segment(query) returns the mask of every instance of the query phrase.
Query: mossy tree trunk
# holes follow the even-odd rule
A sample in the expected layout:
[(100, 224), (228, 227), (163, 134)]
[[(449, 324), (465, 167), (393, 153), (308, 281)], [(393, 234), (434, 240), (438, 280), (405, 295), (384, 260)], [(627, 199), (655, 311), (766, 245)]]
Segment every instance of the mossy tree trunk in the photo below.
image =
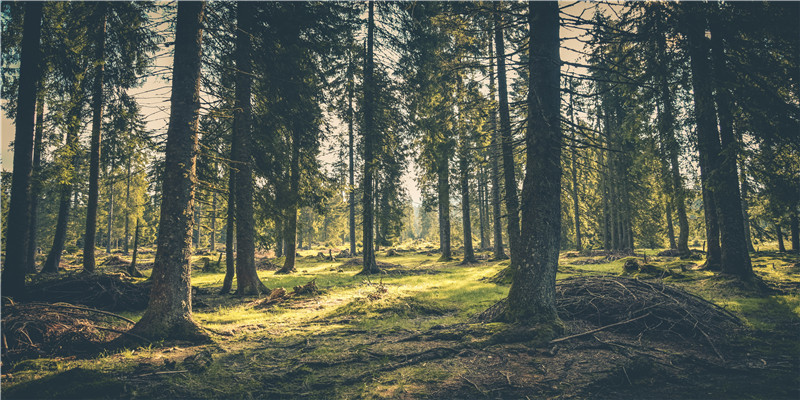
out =
[(178, 2), (170, 117), (164, 163), (163, 194), (156, 253), (152, 275), (152, 285), (148, 307), (142, 317), (131, 330), (131, 332), (150, 339), (175, 339), (197, 341), (208, 341), (208, 336), (192, 318), (191, 270), (190, 260), (196, 179), (196, 155), (198, 151), (198, 121), (200, 104), (199, 93), (203, 12), (205, 2)]

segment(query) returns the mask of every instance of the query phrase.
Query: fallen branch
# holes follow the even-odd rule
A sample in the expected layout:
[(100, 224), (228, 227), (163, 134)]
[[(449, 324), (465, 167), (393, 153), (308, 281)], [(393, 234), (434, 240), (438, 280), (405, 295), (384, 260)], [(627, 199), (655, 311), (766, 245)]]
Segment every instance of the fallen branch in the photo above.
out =
[(83, 307), (65, 304), (32, 303), (33, 304), (37, 304), (54, 307), (60, 308), (81, 310), (84, 311), (93, 312), (110, 316), (117, 318), (132, 324), (136, 324), (134, 321), (120, 315), (105, 311), (92, 308)]
[(630, 323), (649, 316), (652, 314), (648, 312), (648, 313), (634, 318), (604, 326), (596, 329), (577, 334), (551, 340), (549, 343), (553, 344), (584, 336), (590, 335), (606, 329)]

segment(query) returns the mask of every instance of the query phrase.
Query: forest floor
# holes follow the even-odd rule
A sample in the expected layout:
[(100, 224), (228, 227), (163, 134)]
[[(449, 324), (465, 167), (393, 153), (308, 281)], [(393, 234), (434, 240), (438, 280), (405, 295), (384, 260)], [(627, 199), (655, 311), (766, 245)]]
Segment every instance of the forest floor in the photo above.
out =
[[(293, 288), (314, 280), (319, 292), (276, 300), (218, 294), (224, 273), (213, 270), (217, 255), (194, 256), (195, 318), (214, 335), (214, 344), (197, 345), (181, 342), (162, 342), (136, 348), (80, 351), (67, 347), (55, 353), (2, 360), (2, 394), (4, 398), (208, 398), (231, 399), (268, 398), (552, 398), (640, 398), (798, 399), (800, 390), (800, 257), (766, 251), (753, 254), (754, 268), (770, 289), (763, 291), (711, 272), (695, 269), (700, 262), (656, 255), (658, 250), (648, 250), (633, 257), (566, 252), (561, 255), (558, 279), (595, 275), (633, 278), (649, 284), (669, 284), (712, 302), (741, 319), (743, 327), (726, 335), (683, 335), (668, 328), (653, 326), (643, 329), (606, 328), (595, 333), (553, 343), (524, 338), (519, 340), (496, 340), (509, 327), (504, 324), (476, 322), (475, 317), (507, 295), (509, 284), (491, 280), (509, 261), (485, 261), (461, 266), (458, 261), (437, 262), (438, 254), (423, 250), (402, 249), (394, 256), (378, 253), (386, 274), (370, 277), (360, 276), (358, 260), (325, 260), (314, 250), (302, 251), (294, 275), (275, 275), (269, 260), (259, 259), (259, 275), (269, 288)], [(588, 320), (565, 320), (565, 337), (602, 327)], [(114, 311), (135, 321), (143, 311)], [(108, 264), (102, 272), (119, 273), (125, 266)], [(65, 258), (71, 269), (79, 268), (75, 256)], [(624, 270), (633, 261), (650, 267)], [(115, 329), (126, 330), (122, 321)]]

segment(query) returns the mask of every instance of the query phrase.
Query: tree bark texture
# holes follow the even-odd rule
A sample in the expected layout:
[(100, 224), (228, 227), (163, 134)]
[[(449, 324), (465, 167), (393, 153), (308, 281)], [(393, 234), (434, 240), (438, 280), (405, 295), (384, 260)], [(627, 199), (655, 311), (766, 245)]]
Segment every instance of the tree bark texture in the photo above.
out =
[(461, 152), (459, 161), (460, 167), (460, 185), (462, 201), (462, 218), (464, 253), (462, 264), (474, 263), (478, 261), (475, 258), (472, 239), (472, 234), (469, 186), (469, 164), (467, 146), (466, 140), (462, 138), (461, 143)]
[(493, 38), (494, 34), (493, 30), (489, 32), (489, 58), (490, 62), (488, 75), (490, 79), (490, 85), (489, 92), (491, 100), (491, 108), (489, 118), (491, 137), (491, 161), (492, 201), (493, 233), (493, 256), (495, 260), (500, 260), (508, 258), (505, 252), (503, 244), (502, 231), (501, 191), (500, 164), (501, 154), (500, 133), (497, 124), (497, 112), (495, 108), (496, 94), (494, 63), (494, 42)]
[(373, 176), (376, 165), (373, 148), (375, 139), (374, 109), (375, 93), (374, 68), (374, 1), (369, 1), (367, 33), (367, 48), (365, 60), (363, 84), (364, 88), (364, 103), (362, 108), (364, 116), (364, 171), (362, 187), (364, 191), (362, 205), (363, 218), (362, 222), (363, 230), (363, 263), (362, 274), (373, 274), (379, 272), (375, 258), (373, 228), (374, 223), (373, 204)]
[(560, 122), (560, 101), (559, 8), (557, 2), (530, 2), (529, 6), (530, 46), (530, 70), (528, 102), (528, 122), (526, 134), (527, 156), (522, 205), (522, 217), (524, 230), (521, 236), (521, 259), (514, 271), (512, 284), (509, 292), (505, 319), (512, 322), (555, 323), (558, 319), (555, 303), (555, 286), (561, 236), (561, 152), (562, 142)]
[(26, 273), (36, 273), (36, 268), (37, 238), (38, 234), (38, 208), (39, 198), (41, 191), (41, 157), (43, 149), (43, 118), (44, 98), (41, 88), (37, 98), (36, 107), (35, 137), (34, 141), (31, 180), (30, 187), (30, 218), (26, 262)]
[(6, 252), (2, 274), (2, 295), (19, 300), (25, 296), (25, 282), (27, 250), (30, 226), (30, 212), (29, 203), (34, 135), (34, 117), (38, 83), (41, 78), (41, 57), (40, 46), (42, 11), (42, 3), (28, 1), (24, 7), (23, 33), (21, 46), (19, 88), (17, 102), (16, 126), (11, 191), (7, 221)]
[(231, 161), (229, 170), (228, 191), (228, 197), (226, 219), (226, 242), (225, 247), (226, 257), (226, 273), (223, 280), (223, 284), (219, 294), (226, 294), (231, 292), (233, 280), (235, 276), (235, 255), (234, 248), (235, 226), (235, 174), (233, 164)]
[(190, 259), (196, 177), (196, 157), (198, 150), (198, 139), (197, 132), (200, 103), (199, 94), (203, 13), (205, 2), (178, 2), (170, 117), (166, 145), (162, 203), (156, 254), (152, 274), (152, 285), (148, 307), (141, 319), (130, 331), (139, 335), (153, 339), (175, 339), (199, 341), (207, 341), (208, 337), (194, 320), (192, 314), (191, 278)]

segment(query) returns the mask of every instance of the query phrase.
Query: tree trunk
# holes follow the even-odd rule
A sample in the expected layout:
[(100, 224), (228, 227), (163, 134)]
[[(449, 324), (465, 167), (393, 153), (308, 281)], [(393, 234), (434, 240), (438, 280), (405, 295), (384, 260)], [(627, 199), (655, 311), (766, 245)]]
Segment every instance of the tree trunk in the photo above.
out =
[(445, 155), (447, 151), (441, 151), (439, 157), (437, 189), (438, 193), (438, 210), (440, 249), (441, 253), (440, 261), (448, 261), (452, 259), (450, 237), (451, 239), (450, 218), (450, 198), (449, 169), (449, 161)]
[(775, 226), (777, 237), (779, 250), (778, 251), (782, 253), (786, 251), (784, 242), (783, 233), (781, 229), (780, 221), (778, 220), (779, 221), (775, 222)]
[(109, 180), (109, 211), (107, 225), (107, 242), (106, 253), (110, 254), (112, 247), (112, 236), (114, 213), (114, 178), (113, 174), (114, 168), (114, 164), (113, 159), (112, 161), (108, 178)]
[(216, 191), (212, 191), (212, 208), (210, 222), (210, 239), (209, 237), (210, 243), (210, 249), (211, 253), (216, 252), (216, 233), (217, 227), (216, 229), (217, 209), (217, 200)]
[(139, 236), (140, 228), (139, 219), (137, 218), (134, 236), (133, 251), (131, 263), (129, 265), (127, 271), (130, 276), (137, 277), (141, 277), (142, 275), (136, 268), (138, 249)]
[(349, 220), (349, 232), (350, 252), (351, 256), (355, 256), (356, 252), (356, 238), (355, 205), (354, 154), (355, 147), (354, 138), (354, 111), (353, 107), (354, 89), (353, 65), (349, 65), (348, 94), (348, 132), (349, 146), (348, 150), (349, 156)]
[(374, 1), (369, 1), (367, 36), (367, 49), (363, 76), (364, 96), (363, 112), (364, 116), (364, 127), (363, 131), (364, 141), (364, 171), (362, 187), (364, 192), (362, 204), (363, 222), (363, 266), (361, 274), (373, 274), (379, 272), (375, 258), (373, 228), (374, 223), (373, 204), (373, 176), (376, 164), (374, 157), (374, 149), (375, 131), (373, 109), (375, 98), (374, 65)]
[(527, 155), (522, 204), (522, 215), (524, 230), (521, 236), (521, 258), (515, 270), (503, 319), (511, 322), (544, 323), (554, 328), (552, 334), (556, 334), (559, 327), (555, 301), (555, 286), (561, 236), (561, 151), (562, 141), (560, 123), (560, 97), (559, 10), (557, 2), (530, 2), (529, 6), (530, 46), (529, 68), (528, 121), (526, 135)]
[(700, 164), (700, 170), (705, 223), (706, 227), (706, 260), (705, 267), (710, 270), (716, 271), (721, 269), (721, 248), (719, 240), (719, 229), (716, 204), (714, 199), (714, 195), (708, 187), (708, 180), (709, 168), (705, 165), (705, 161), (701, 157)]
[(275, 228), (276, 244), (276, 248), (275, 257), (278, 258), (282, 257), (284, 252), (284, 236), (283, 219), (279, 210), (277, 213), (278, 214), (275, 218)]
[[(101, 130), (103, 109), (103, 80), (105, 60), (106, 12), (107, 2), (100, 1), (95, 4), (95, 17), (97, 24), (94, 39), (94, 65), (94, 79), (92, 91), (92, 107), (93, 111), (91, 137), (89, 173), (89, 189), (87, 206), (86, 227), (84, 239), (83, 268), (84, 272), (94, 272), (96, 268), (95, 251), (97, 224), (97, 213), (99, 193), (99, 177), (102, 134)], [(111, 233), (109, 229), (109, 242), (106, 252), (110, 252), (110, 237)], [(110, 228), (112, 215), (109, 214), (109, 227)], [(113, 212), (113, 198), (111, 204)]]
[(513, 143), (511, 131), (506, 76), (506, 71), (504, 47), (503, 19), (501, 13), (501, 3), (495, 3), (494, 17), (495, 39), (497, 58), (497, 70), (499, 101), (500, 132), (504, 179), (506, 209), (507, 213), (507, 227), (511, 257), (511, 267), (519, 264), (521, 255), (519, 251), (520, 247), (519, 201), (517, 193), (517, 184), (515, 176), (515, 166), (513, 152)]
[[(720, 104), (720, 125), (724, 142), (720, 145), (720, 135), (717, 128), (712, 91), (713, 76), (723, 72), (718, 65), (717, 71), (713, 74), (709, 65), (708, 52), (704, 29), (705, 23), (697, 17), (698, 11), (696, 5), (688, 11), (695, 17), (688, 25), (687, 37), (689, 41), (695, 108), (697, 123), (698, 147), (701, 157), (705, 159), (711, 173), (708, 181), (718, 212), (722, 245), (721, 260), (723, 272), (745, 279), (754, 278), (752, 267), (744, 238), (742, 215), (737, 176), (735, 166), (735, 156), (731, 159), (729, 152), (735, 152), (731, 127), (727, 89), (719, 87), (717, 100)], [(718, 56), (714, 59), (721, 61)]]
[(163, 196), (156, 253), (152, 275), (152, 283), (148, 308), (130, 332), (153, 340), (168, 339), (199, 341), (208, 341), (209, 337), (193, 319), (192, 310), (190, 254), (196, 174), (197, 132), (200, 103), (199, 98), (202, 28), (204, 2), (178, 2), (170, 117), (164, 163)]
[(124, 220), (124, 230), (123, 253), (127, 255), (129, 252), (129, 224), (131, 208), (130, 192), (131, 178), (131, 161), (129, 156), (127, 161), (126, 182), (126, 201)]
[[(571, 193), (573, 202), (574, 216), (575, 241), (576, 251), (580, 252), (583, 250), (582, 243), (580, 217), (580, 202), (578, 182), (577, 153), (575, 146), (573, 145), (570, 149), (571, 170), (572, 184), (572, 189)], [(574, 104), (572, 94), (570, 94), (570, 103), (569, 107), (570, 113), (570, 119), (574, 129), (575, 124), (574, 111)], [(575, 139), (577, 134), (573, 134), (573, 139)]]
[(43, 149), (43, 119), (44, 97), (40, 88), (36, 106), (35, 139), (34, 139), (32, 171), (31, 175), (30, 214), (29, 232), (26, 261), (26, 272), (31, 274), (36, 272), (36, 263), (38, 224), (38, 206), (41, 189), (41, 156)]
[(491, 107), (489, 115), (489, 120), (491, 136), (491, 161), (492, 201), (493, 233), (493, 256), (495, 260), (500, 260), (508, 258), (504, 250), (502, 235), (502, 224), (500, 174), (500, 167), (499, 162), (501, 155), (500, 134), (497, 125), (497, 112), (494, 103), (496, 100), (496, 93), (494, 63), (493, 32), (489, 31), (489, 58), (490, 62), (488, 75), (490, 79), (490, 84), (489, 93), (491, 100)]
[(719, 179), (712, 188), (720, 195), (715, 197), (721, 211), (720, 228), (722, 247), (722, 262), (723, 272), (738, 276), (744, 279), (755, 278), (748, 249), (744, 227), (743, 212), (739, 184), (737, 165), (738, 144), (733, 131), (733, 123), (731, 94), (728, 86), (732, 81), (728, 69), (723, 46), (723, 27), (717, 23), (716, 18), (712, 16), (710, 28), (712, 35), (711, 40), (713, 72), (710, 76), (716, 86), (716, 100), (719, 119), (719, 135), (721, 142), (719, 146), (716, 140), (710, 141), (713, 150), (718, 154), (717, 168), (718, 172), (715, 177)]
[(472, 237), (471, 217), (469, 187), (469, 166), (467, 146), (466, 140), (462, 137), (461, 144), (461, 153), (459, 162), (460, 166), (460, 180), (462, 203), (462, 218), (464, 253), (462, 264), (476, 263), (473, 246)]
[(299, 193), (299, 176), (300, 172), (299, 163), (300, 154), (299, 147), (299, 133), (297, 128), (292, 132), (292, 150), (290, 172), (290, 199), (289, 204), (286, 210), (285, 231), (284, 235), (285, 251), (286, 258), (283, 267), (275, 273), (286, 274), (296, 271), (295, 266), (297, 250), (297, 234), (298, 236), (297, 224)]
[(480, 228), (479, 226), (480, 238), (480, 250), (483, 251), (488, 248), (486, 210), (485, 206), (486, 196), (487, 181), (484, 167), (482, 165), (479, 169), (477, 186), (478, 192), (478, 202), (479, 220)]
[(665, 213), (667, 229), (667, 234), (669, 242), (670, 249), (677, 249), (677, 244), (675, 238), (674, 229), (672, 219), (672, 214), (673, 214), (671, 201), (670, 203), (669, 198), (666, 202)]
[(7, 217), (6, 252), (2, 273), (2, 295), (19, 300), (26, 295), (25, 285), (26, 263), (31, 216), (29, 205), (34, 134), (34, 119), (37, 85), (41, 77), (41, 58), (40, 45), (42, 10), (42, 3), (30, 2), (24, 4), (24, 15), (20, 62), (20, 71), (16, 123), (10, 205)]
[(226, 273), (223, 280), (223, 284), (219, 294), (226, 294), (230, 292), (235, 274), (235, 259), (234, 248), (235, 226), (235, 169), (231, 161), (229, 170), (228, 193), (228, 199), (226, 221), (226, 243), (225, 248), (226, 256)]
[(745, 166), (741, 165), (741, 193), (742, 199), (741, 203), (742, 209), (742, 216), (744, 223), (744, 231), (746, 243), (748, 251), (753, 252), (755, 251), (752, 240), (749, 218), (749, 205), (748, 201), (749, 185)]

